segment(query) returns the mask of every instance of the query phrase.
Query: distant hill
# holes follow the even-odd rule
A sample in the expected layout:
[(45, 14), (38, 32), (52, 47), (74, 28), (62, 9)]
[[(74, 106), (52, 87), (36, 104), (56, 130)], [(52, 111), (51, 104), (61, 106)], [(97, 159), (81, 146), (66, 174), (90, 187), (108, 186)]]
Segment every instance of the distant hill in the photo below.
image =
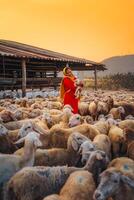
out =
[(106, 66), (106, 68), (109, 69), (103, 72), (99, 72), (98, 74), (102, 76), (102, 75), (106, 75), (120, 73), (134, 72), (134, 55), (126, 55), (124, 56), (117, 56), (108, 58), (102, 61), (102, 64), (103, 62)]

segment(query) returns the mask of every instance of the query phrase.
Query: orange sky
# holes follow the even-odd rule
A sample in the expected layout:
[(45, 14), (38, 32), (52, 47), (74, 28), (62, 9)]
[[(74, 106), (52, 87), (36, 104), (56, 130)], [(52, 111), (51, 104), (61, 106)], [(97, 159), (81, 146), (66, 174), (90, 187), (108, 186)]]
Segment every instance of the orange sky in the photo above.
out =
[(60, 52), (96, 61), (100, 61), (108, 57), (119, 55), (134, 54), (134, 0), (0, 0), (0, 38), (3, 39), (11, 40), (33, 45)]

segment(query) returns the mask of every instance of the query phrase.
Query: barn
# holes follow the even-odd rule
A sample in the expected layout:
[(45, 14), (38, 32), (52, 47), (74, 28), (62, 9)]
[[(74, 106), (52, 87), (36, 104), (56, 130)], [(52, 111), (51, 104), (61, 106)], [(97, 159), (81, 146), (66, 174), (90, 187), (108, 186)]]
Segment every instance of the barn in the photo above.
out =
[(48, 87), (52, 87), (56, 88), (60, 83), (62, 77), (58, 77), (58, 73), (63, 70), (64, 66), (71, 66), (72, 70), (79, 71), (94, 71), (95, 79), (95, 89), (97, 89), (97, 70), (102, 71), (106, 70), (106, 68), (103, 64), (91, 61), (86, 59), (75, 57), (60, 53), (33, 46), (12, 41), (4, 40), (0, 40), (0, 90), (6, 90), (8, 89), (13, 90), (22, 89), (22, 96), (24, 97), (26, 94), (26, 89), (40, 88)]

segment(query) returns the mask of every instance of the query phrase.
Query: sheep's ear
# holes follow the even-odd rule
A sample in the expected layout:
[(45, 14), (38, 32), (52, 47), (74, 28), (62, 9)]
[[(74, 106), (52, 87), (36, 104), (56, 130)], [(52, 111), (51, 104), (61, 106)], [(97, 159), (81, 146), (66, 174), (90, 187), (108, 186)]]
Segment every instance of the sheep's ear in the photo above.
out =
[(81, 145), (78, 152), (78, 154), (82, 155), (82, 149), (83, 149)]
[(25, 137), (24, 137), (22, 138), (21, 138), (17, 141), (13, 144), (20, 144), (24, 142), (25, 141)]
[(96, 156), (97, 160), (102, 160), (103, 158), (101, 154), (99, 153), (97, 153)]
[(124, 175), (123, 176), (122, 174), (121, 179), (125, 185), (126, 183), (130, 188), (134, 189), (134, 179)]
[(78, 145), (76, 141), (74, 139), (72, 142), (72, 146), (75, 152), (76, 151), (78, 150)]

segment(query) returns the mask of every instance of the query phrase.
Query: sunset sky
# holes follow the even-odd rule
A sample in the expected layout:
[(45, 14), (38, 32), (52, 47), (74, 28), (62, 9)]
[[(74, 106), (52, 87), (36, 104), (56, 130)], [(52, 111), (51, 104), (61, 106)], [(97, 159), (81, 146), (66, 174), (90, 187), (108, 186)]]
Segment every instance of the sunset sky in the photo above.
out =
[(55, 51), (96, 61), (101, 61), (106, 58), (113, 56), (130, 54), (134, 54), (134, 0), (0, 0), (0, 39), (4, 39), (16, 41), (36, 46)]

